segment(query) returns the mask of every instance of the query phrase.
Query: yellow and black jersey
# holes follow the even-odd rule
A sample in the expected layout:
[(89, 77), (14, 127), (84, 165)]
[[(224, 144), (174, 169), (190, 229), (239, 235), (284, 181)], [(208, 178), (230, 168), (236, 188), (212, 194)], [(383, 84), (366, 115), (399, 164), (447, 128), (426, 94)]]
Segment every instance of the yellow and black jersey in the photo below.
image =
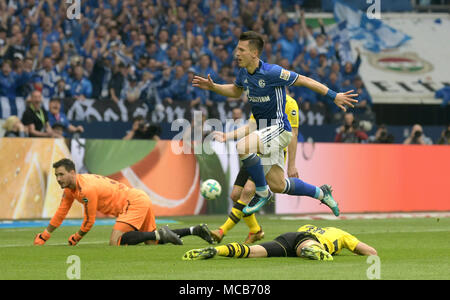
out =
[(343, 230), (333, 227), (324, 227), (322, 228), (309, 224), (301, 226), (296, 232), (308, 232), (316, 236), (320, 243), (324, 246), (326, 251), (333, 255), (339, 254), (340, 251), (344, 248), (354, 251), (355, 248), (360, 241), (354, 236)]
[(297, 103), (291, 96), (287, 95), (286, 96), (286, 101), (285, 112), (287, 115), (288, 120), (292, 128), (298, 128), (299, 126), (299, 108)]

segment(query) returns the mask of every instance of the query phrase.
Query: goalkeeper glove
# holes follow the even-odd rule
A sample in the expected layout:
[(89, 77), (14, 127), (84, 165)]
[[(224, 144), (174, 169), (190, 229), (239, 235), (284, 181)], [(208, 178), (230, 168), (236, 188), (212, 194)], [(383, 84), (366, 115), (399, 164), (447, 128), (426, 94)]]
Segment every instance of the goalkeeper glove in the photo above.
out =
[(41, 233), (40, 233), (35, 236), (34, 245), (44, 245), (47, 240), (50, 239), (51, 235), (46, 229)]
[(82, 238), (82, 237), (78, 232), (70, 236), (68, 241), (69, 245), (75, 246)]

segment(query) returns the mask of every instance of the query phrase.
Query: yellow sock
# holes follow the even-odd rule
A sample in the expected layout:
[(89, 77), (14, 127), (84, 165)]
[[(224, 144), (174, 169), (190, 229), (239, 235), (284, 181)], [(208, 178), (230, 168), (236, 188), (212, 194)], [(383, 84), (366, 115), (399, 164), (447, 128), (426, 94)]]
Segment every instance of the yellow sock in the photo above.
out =
[(250, 233), (256, 233), (261, 230), (261, 228), (258, 222), (254, 213), (248, 216), (244, 216), (243, 218), (248, 227), (249, 227)]
[(217, 250), (217, 255), (229, 257), (244, 258), (248, 257), (250, 253), (250, 247), (247, 245), (235, 242), (224, 245), (215, 247)]
[(220, 227), (223, 231), (224, 235), (236, 225), (242, 218), (244, 214), (241, 210), (247, 205), (242, 202), (243, 201), (238, 200), (234, 205), (225, 223), (221, 226)]

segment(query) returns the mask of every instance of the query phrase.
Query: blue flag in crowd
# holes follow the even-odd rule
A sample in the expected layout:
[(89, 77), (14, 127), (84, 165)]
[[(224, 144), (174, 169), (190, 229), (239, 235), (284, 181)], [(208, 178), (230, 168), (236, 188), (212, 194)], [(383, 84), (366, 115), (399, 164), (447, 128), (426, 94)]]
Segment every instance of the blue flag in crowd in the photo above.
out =
[(332, 38), (333, 44), (339, 43), (338, 51), (342, 61), (345, 62), (350, 61), (350, 62), (354, 61), (352, 54), (351, 47), (350, 43), (351, 35), (347, 27), (347, 21), (343, 21), (333, 26), (327, 30), (328, 35)]
[(396, 48), (402, 45), (407, 41), (411, 39), (411, 37), (383, 23), (381, 19), (370, 19), (365, 12), (352, 7), (339, 0), (334, 0), (334, 16), (336, 21), (343, 30), (343, 26), (347, 30), (351, 39), (363, 40), (365, 48), (373, 52), (377, 52), (388, 49)]

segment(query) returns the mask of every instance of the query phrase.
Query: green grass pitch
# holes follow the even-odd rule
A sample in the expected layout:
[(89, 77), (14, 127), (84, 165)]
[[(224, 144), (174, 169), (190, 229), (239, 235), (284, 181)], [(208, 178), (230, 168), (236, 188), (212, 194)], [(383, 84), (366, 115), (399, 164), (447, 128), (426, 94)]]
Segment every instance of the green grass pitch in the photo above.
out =
[[(66, 246), (67, 238), (79, 228), (66, 225), (56, 230), (46, 245), (41, 247), (32, 246), (34, 235), (45, 228), (32, 228), (0, 229), (0, 279), (67, 279), (66, 273), (71, 264), (66, 262), (69, 256), (76, 255), (80, 258), (81, 279), (105, 279), (192, 280), (289, 280), (312, 279), (367, 279), (367, 271), (371, 264), (367, 262), (367, 257), (356, 256), (345, 250), (331, 262), (323, 262), (294, 258), (234, 259), (221, 257), (200, 261), (182, 261), (181, 256), (189, 249), (209, 246), (206, 242), (195, 236), (183, 237), (184, 246), (174, 245), (111, 247), (107, 244), (111, 230), (111, 226), (98, 225), (75, 247)], [(294, 231), (301, 225), (310, 223), (321, 227), (334, 226), (352, 233), (362, 241), (376, 248), (380, 259), (380, 279), (450, 279), (450, 218), (424, 218), (356, 220), (286, 220), (274, 215), (262, 215), (257, 217), (266, 234), (264, 241), (268, 241), (285, 232)], [(172, 218), (178, 223), (169, 225), (170, 228), (180, 228), (206, 222), (212, 230), (223, 223), (225, 216), (190, 216)], [(237, 241), (242, 242), (248, 233), (245, 223), (241, 221), (224, 239), (222, 243)]]

